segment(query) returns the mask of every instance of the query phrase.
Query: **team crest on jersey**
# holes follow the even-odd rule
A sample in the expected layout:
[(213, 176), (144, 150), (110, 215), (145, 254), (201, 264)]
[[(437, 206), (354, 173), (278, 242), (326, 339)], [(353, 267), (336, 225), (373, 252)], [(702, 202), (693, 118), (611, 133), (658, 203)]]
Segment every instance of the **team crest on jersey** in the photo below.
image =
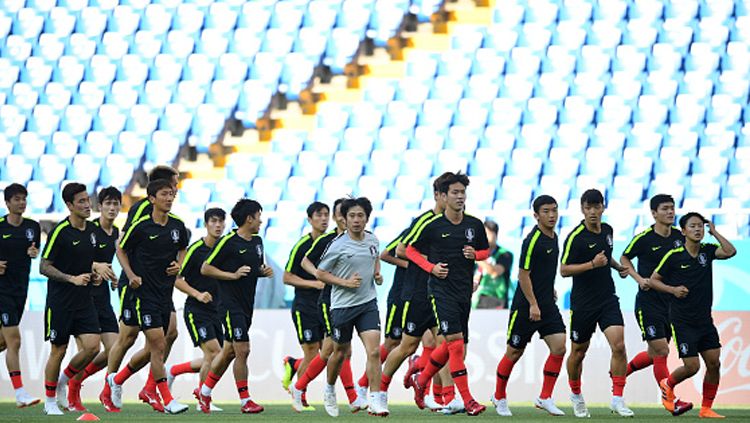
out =
[(50, 341), (54, 341), (56, 339), (57, 335), (57, 334), (56, 330), (52, 329), (51, 331), (50, 329), (49, 339)]
[(96, 245), (96, 235), (93, 233), (91, 233), (90, 236), (90, 240), (92, 245)]
[(180, 236), (180, 234), (178, 230), (177, 229), (173, 229), (170, 233), (172, 239), (174, 243), (175, 243), (179, 242)]
[(35, 233), (33, 229), (29, 228), (27, 228), (25, 232), (25, 235), (28, 241), (32, 241), (34, 239)]
[(674, 248), (678, 248), (682, 246), (682, 244), (683, 244), (681, 240), (675, 240), (673, 244), (674, 246)]
[(239, 339), (242, 337), (242, 333), (243, 333), (241, 328), (234, 328), (234, 335), (235, 339)]
[(514, 334), (511, 339), (511, 341), (512, 345), (517, 346), (520, 344), (521, 339), (519, 335), (518, 334)]
[(465, 231), (465, 235), (468, 242), (472, 242), (474, 239), (476, 234), (473, 228), (467, 228)]
[(375, 246), (370, 246), (369, 248), (371, 256), (376, 257), (378, 254), (378, 248)]
[(409, 333), (413, 333), (416, 329), (416, 324), (413, 322), (407, 322), (406, 328)]
[(306, 341), (308, 341), (312, 340), (312, 331), (309, 329), (307, 329), (303, 331), (303, 336)]
[(199, 335), (201, 339), (205, 339), (207, 336), (207, 329), (204, 327), (200, 327), (198, 330)]
[(262, 259), (263, 255), (263, 249), (262, 245), (258, 244), (257, 246), (256, 244), (256, 250), (258, 257)]
[(682, 343), (679, 345), (680, 351), (683, 355), (687, 354), (689, 349), (688, 344), (684, 343)]
[(573, 330), (572, 332), (571, 330), (571, 337), (573, 341), (577, 341), (579, 339), (579, 335), (577, 331)]
[(2, 320), (3, 325), (7, 325), (9, 321), (9, 317), (8, 313), (2, 313), (2, 315), (0, 317)]
[(707, 257), (705, 254), (706, 253), (700, 253), (698, 257), (698, 260), (701, 266), (705, 267), (706, 266), (708, 262)]
[(613, 247), (613, 240), (612, 236), (608, 234), (606, 238), (607, 243), (610, 248)]
[(649, 337), (655, 337), (656, 335), (656, 330), (655, 326), (651, 325), (646, 328), (646, 332), (648, 333)]
[(152, 318), (150, 314), (147, 314), (143, 316), (143, 319), (144, 325), (149, 326), (150, 326), (152, 322)]

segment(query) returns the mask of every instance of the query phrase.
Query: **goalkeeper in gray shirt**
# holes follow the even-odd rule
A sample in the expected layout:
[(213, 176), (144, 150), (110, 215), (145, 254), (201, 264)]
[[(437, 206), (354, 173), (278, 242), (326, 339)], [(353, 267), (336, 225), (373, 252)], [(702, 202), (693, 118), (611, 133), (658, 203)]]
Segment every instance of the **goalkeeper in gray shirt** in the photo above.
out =
[(379, 352), (380, 334), (380, 321), (376, 297), (375, 284), (382, 284), (379, 261), (379, 242), (373, 234), (365, 230), (372, 208), (370, 201), (365, 197), (344, 200), (341, 206), (341, 212), (346, 221), (346, 231), (331, 242), (321, 258), (316, 275), (317, 279), (332, 286), (331, 301), (332, 338), (334, 342), (334, 351), (328, 362), (327, 384), (324, 395), (324, 405), (327, 413), (334, 417), (338, 415), (338, 409), (334, 384), (339, 375), (342, 362), (351, 349), (351, 340), (355, 326), (367, 353), (367, 373), (370, 388), (368, 414), (383, 416), (388, 415), (386, 394), (380, 390), (381, 372)]

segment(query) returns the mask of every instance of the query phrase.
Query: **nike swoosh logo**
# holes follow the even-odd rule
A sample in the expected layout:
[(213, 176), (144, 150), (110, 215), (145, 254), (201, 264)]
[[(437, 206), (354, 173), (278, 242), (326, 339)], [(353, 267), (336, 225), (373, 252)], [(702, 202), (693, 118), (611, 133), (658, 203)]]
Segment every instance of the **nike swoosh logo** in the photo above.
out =
[(588, 247), (589, 249), (593, 248), (598, 244), (594, 243), (593, 244), (589, 244)]
[(347, 259), (348, 257), (349, 259), (355, 256), (353, 255), (355, 254), (353, 254), (347, 255)]
[(547, 254), (549, 254), (554, 250), (552, 249), (548, 249), (547, 252)]
[(11, 236), (13, 235), (11, 234), (5, 234), (2, 236), (4, 240), (5, 239), (12, 237)]
[(79, 241), (74, 241), (72, 242), (74, 246), (78, 245), (80, 243), (80, 239)]
[(445, 238), (450, 236), (450, 233), (444, 233), (440, 235), (442, 236), (440, 237)]
[(239, 254), (243, 254), (248, 250), (246, 249), (241, 249), (243, 250), (239, 250)]
[(159, 235), (150, 235), (149, 238), (151, 240), (158, 238)]
[(680, 268), (682, 269), (686, 269), (690, 267), (690, 265), (681, 265)]
[(99, 248), (101, 249), (106, 248), (107, 244), (99, 244)]
[(652, 251), (656, 251), (662, 248), (661, 246), (654, 246), (656, 247), (652, 247)]

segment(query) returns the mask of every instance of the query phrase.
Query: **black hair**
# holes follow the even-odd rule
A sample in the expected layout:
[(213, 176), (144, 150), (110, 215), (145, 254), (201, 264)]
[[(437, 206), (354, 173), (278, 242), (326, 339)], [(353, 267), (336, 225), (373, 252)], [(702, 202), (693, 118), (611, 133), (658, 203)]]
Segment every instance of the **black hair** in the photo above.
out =
[(334, 201), (333, 208), (334, 214), (336, 209), (340, 204), (342, 204), (345, 199), (346, 201), (346, 198), (339, 198)]
[(165, 188), (173, 189), (172, 181), (165, 179), (158, 179), (152, 181), (148, 183), (147, 188), (147, 195), (150, 197), (156, 197), (157, 193), (161, 190)]
[(432, 186), (433, 190), (434, 193), (438, 193), (440, 189), (440, 185), (446, 174), (448, 174), (451, 172), (446, 172), (434, 179)]
[(208, 208), (204, 213), (204, 221), (206, 224), (209, 222), (210, 218), (215, 217), (223, 221), (226, 219), (226, 213), (223, 209), (219, 208)]
[(149, 182), (161, 179), (169, 180), (171, 182), (173, 177), (179, 175), (179, 172), (170, 166), (162, 165), (158, 165), (149, 172), (148, 177)]
[(312, 217), (314, 213), (318, 212), (324, 209), (330, 212), (330, 210), (327, 204), (317, 201), (315, 201), (308, 206), (306, 212), (308, 217), (310, 218)]
[(73, 203), (76, 195), (82, 192), (86, 192), (87, 190), (86, 186), (80, 183), (75, 182), (71, 182), (64, 187), (62, 191), (62, 197), (65, 203)]
[(497, 235), (499, 231), (499, 227), (497, 223), (495, 221), (491, 220), (486, 220), (484, 223), (484, 227), (491, 231), (492, 232), (496, 235)]
[(255, 216), (259, 212), (263, 210), (261, 205), (257, 201), (245, 198), (239, 200), (232, 209), (230, 214), (233, 220), (237, 227), (241, 227), (247, 220), (248, 216)]
[(460, 172), (454, 173), (450, 172), (446, 172), (439, 177), (440, 182), (438, 184), (438, 192), (447, 194), (451, 184), (460, 183), (466, 187), (468, 187), (470, 181), (468, 176)]
[(656, 211), (660, 205), (666, 203), (670, 203), (675, 204), (675, 200), (671, 195), (665, 194), (657, 194), (650, 199), (650, 207), (652, 211)]
[(690, 212), (682, 216), (679, 220), (679, 224), (682, 229), (686, 228), (688, 220), (694, 217), (698, 217), (704, 224), (708, 223), (708, 221), (704, 216), (699, 213), (695, 212)]
[(97, 199), (99, 204), (103, 204), (106, 200), (110, 199), (115, 200), (121, 203), (122, 201), (122, 193), (116, 187), (110, 186), (101, 190), (98, 195)]
[(532, 207), (535, 213), (538, 213), (542, 206), (551, 204), (556, 205), (558, 204), (554, 197), (547, 195), (541, 195), (535, 199), (532, 204)]
[(14, 195), (21, 194), (28, 197), (28, 192), (26, 188), (22, 185), (17, 183), (13, 183), (4, 188), (4, 198), (6, 202), (9, 202)]
[(591, 205), (598, 204), (604, 204), (604, 199), (603, 195), (599, 190), (595, 189), (587, 189), (582, 195), (580, 200), (581, 204), (587, 203)]
[(359, 197), (357, 198), (348, 198), (343, 201), (341, 207), (341, 212), (343, 216), (346, 216), (349, 210), (354, 207), (359, 206), (363, 208), (366, 216), (369, 220), (370, 215), (372, 211), (372, 205), (369, 199), (365, 197)]

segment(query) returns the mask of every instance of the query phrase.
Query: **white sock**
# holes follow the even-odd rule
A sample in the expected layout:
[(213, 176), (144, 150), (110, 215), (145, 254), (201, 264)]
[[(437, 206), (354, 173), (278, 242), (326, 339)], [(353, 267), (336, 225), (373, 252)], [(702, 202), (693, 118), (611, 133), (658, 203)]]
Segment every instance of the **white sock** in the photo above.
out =
[(335, 387), (334, 385), (326, 384), (325, 390), (326, 388), (326, 393), (334, 393), (335, 391)]
[(58, 386), (65, 385), (67, 384), (70, 379), (69, 378), (65, 373), (61, 373), (58, 380)]
[(207, 386), (204, 383), (201, 387), (201, 395), (206, 396), (211, 396), (212, 392), (212, 389)]
[(245, 399), (241, 399), (241, 406), (243, 406), (251, 399), (249, 398), (243, 398)]
[(57, 401), (56, 402), (56, 397), (45, 397), (45, 400), (46, 404), (52, 405), (56, 405)]
[(15, 396), (18, 397), (23, 394), (25, 393), (25, 391), (23, 387), (21, 387), (15, 390)]

